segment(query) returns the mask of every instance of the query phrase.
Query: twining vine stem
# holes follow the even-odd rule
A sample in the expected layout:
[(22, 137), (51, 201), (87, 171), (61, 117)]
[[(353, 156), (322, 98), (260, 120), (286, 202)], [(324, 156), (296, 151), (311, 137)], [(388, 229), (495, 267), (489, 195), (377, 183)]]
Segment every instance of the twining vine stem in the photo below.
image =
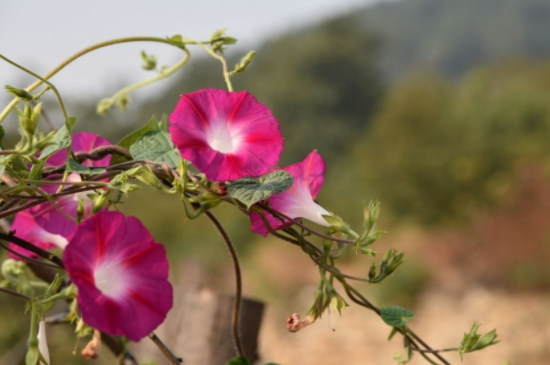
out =
[(183, 359), (178, 357), (174, 355), (170, 349), (166, 346), (154, 332), (153, 332), (147, 336), (152, 340), (152, 341), (161, 351), (170, 362), (170, 363), (174, 365), (178, 365), (182, 363)]
[(240, 335), (239, 326), (240, 328), (240, 311), (242, 300), (242, 279), (241, 270), (237, 253), (235, 248), (226, 231), (214, 215), (211, 212), (207, 211), (205, 213), (207, 216), (214, 224), (223, 238), (232, 258), (236, 277), (235, 280), (236, 284), (234, 308), (232, 321), (233, 339), (236, 352), (238, 356), (244, 356)]

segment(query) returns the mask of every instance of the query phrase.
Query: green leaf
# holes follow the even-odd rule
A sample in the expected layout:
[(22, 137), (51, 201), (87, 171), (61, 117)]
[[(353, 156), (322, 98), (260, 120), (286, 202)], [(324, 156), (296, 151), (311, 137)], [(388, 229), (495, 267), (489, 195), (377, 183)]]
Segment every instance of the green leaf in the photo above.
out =
[(388, 337), (388, 341), (391, 341), (392, 339), (395, 335), (396, 334), (398, 333), (397, 329), (395, 327), (393, 328), (392, 329)]
[(76, 117), (69, 117), (66, 122), (66, 124), (70, 132), (72, 132), (72, 130), (77, 120)]
[(497, 336), (496, 331), (496, 329), (493, 329), (493, 330), (486, 334), (481, 337), (477, 342), (470, 350), (470, 352), (477, 351), (489, 346), (497, 344), (500, 341), (495, 341)]
[(404, 308), (397, 306), (391, 306), (387, 307), (381, 308), (381, 316), (384, 322), (389, 325), (393, 327), (401, 327), (405, 326), (410, 319), (414, 317), (414, 314), (410, 311)]
[(160, 121), (158, 123), (158, 128), (162, 131), (168, 132), (168, 127), (169, 125), (168, 120), (168, 116), (167, 114), (163, 114)]
[(227, 190), (229, 195), (245, 204), (248, 208), (259, 201), (267, 199), (272, 195), (282, 193), (291, 187), (293, 183), (293, 178), (289, 173), (283, 170), (277, 170), (258, 179), (252, 178), (245, 178), (235, 181), (228, 185)]
[(170, 168), (174, 168), (179, 165), (180, 157), (179, 151), (176, 149), (171, 140), (170, 134), (162, 131), (155, 130), (146, 133), (137, 140), (130, 148), (130, 152), (135, 160), (147, 160), (161, 163), (163, 162), (167, 163)]
[(39, 160), (39, 162), (35, 163), (32, 168), (28, 177), (30, 181), (31, 180), (41, 180), (42, 178), (42, 172), (45, 162), (45, 160)]
[(177, 35), (174, 35), (168, 38), (171, 42), (178, 43), (182, 43), (183, 39), (181, 35), (179, 34), (175, 34)]
[(223, 37), (223, 44), (228, 45), (237, 43), (238, 40), (237, 39), (232, 37), (226, 36), (227, 37)]
[(67, 171), (72, 172), (73, 172), (85, 175), (93, 175), (100, 174), (106, 172), (106, 170), (102, 168), (90, 168), (86, 166), (84, 166), (78, 163), (71, 158), (69, 158), (68, 162)]
[[(142, 136), (148, 132), (159, 129), (159, 122), (154, 114), (147, 124), (141, 128), (129, 134), (120, 140), (117, 144), (117, 146), (123, 147), (128, 149)], [(125, 157), (117, 155), (113, 155), (111, 159), (110, 165), (114, 165), (120, 163), (128, 161)]]
[(242, 357), (237, 357), (233, 358), (226, 363), (226, 365), (251, 365), (250, 361), (245, 357), (240, 356)]
[(51, 144), (46, 147), (42, 152), (39, 159), (45, 160), (56, 152), (64, 148), (68, 148), (71, 144), (71, 136), (68, 129), (66, 125), (58, 130), (54, 135), (50, 141)]

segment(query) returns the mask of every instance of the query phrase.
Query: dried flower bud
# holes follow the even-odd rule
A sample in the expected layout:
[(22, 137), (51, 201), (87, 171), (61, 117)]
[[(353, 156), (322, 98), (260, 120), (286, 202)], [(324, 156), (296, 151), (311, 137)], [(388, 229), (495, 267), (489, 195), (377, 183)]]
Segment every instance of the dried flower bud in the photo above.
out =
[(287, 330), (290, 332), (295, 333), (304, 328), (310, 325), (315, 322), (315, 318), (312, 316), (307, 316), (304, 320), (300, 320), (300, 318), (299, 314), (295, 313), (294, 313), (287, 318)]
[(88, 359), (96, 359), (99, 357), (101, 348), (101, 332), (97, 330), (94, 330), (94, 333), (92, 338), (90, 341), (82, 351), (81, 356)]

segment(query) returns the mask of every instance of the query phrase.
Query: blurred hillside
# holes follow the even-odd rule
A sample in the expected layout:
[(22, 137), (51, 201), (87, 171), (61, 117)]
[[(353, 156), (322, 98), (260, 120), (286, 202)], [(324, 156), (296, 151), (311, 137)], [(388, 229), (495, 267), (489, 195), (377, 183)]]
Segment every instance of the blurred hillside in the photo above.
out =
[(366, 9), (349, 17), (357, 19), (365, 29), (378, 35), (384, 45), (379, 63), (385, 75), (394, 80), (409, 74), (413, 70), (428, 71), (455, 78), (460, 77), (471, 68), (483, 63), (490, 63), (507, 58), (528, 55), (533, 57), (544, 58), (550, 56), (550, 2), (545, 0), (405, 0), (397, 2), (383, 3), (371, 9)]

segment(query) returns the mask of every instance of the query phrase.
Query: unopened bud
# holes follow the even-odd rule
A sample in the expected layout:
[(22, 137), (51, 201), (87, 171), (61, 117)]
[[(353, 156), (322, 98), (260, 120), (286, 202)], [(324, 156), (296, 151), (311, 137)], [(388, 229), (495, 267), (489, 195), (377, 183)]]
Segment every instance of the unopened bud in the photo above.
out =
[(374, 279), (376, 275), (377, 267), (378, 266), (374, 263), (373, 262), (369, 270), (368, 276), (370, 280)]
[(95, 213), (103, 209), (109, 202), (109, 195), (107, 191), (99, 193), (97, 193), (93, 199), (92, 212), (93, 213)]
[(40, 364), (50, 364), (50, 360), (49, 351), (47, 343), (46, 332), (46, 326), (44, 320), (39, 321), (38, 342), (38, 347), (40, 354), (45, 361), (45, 363), (41, 361)]
[(108, 99), (103, 99), (99, 101), (96, 108), (96, 112), (101, 115), (105, 115), (110, 108), (112, 107), (113, 103), (111, 100), (111, 99), (106, 98)]
[(157, 189), (162, 189), (163, 187), (162, 183), (159, 180), (153, 173), (149, 170), (144, 169), (143, 171), (137, 178), (144, 183)]
[[(33, 117), (33, 109), (27, 104), (22, 112), (18, 110), (18, 115), (20, 124), (23, 131), (28, 137), (30, 140), (32, 137), (36, 129), (38, 123), (39, 117)], [(40, 113), (40, 107), (37, 112)]]
[(250, 51), (247, 55), (240, 60), (240, 62), (235, 65), (235, 67), (234, 72), (239, 73), (243, 73), (252, 62), (256, 54), (256, 52), (254, 51)]
[(85, 208), (84, 199), (79, 199), (77, 209), (77, 221), (80, 222), (81, 222), (84, 216), (85, 212)]
[(141, 53), (141, 57), (144, 63), (143, 62), (142, 68), (145, 70), (153, 70), (155, 69), (157, 64), (157, 60), (155, 56), (153, 55), (149, 55), (143, 51)]
[(35, 97), (31, 94), (25, 90), (23, 89), (16, 88), (9, 85), (6, 85), (5, 87), (8, 93), (21, 99), (27, 101), (35, 100)]
[(116, 103), (120, 110), (124, 112), (126, 109), (127, 104), (131, 101), (130, 97), (126, 94), (123, 94), (116, 99)]
[(369, 247), (362, 246), (360, 249), (361, 253), (363, 254), (370, 255), (374, 257), (375, 257), (377, 252), (373, 250), (368, 248)]

